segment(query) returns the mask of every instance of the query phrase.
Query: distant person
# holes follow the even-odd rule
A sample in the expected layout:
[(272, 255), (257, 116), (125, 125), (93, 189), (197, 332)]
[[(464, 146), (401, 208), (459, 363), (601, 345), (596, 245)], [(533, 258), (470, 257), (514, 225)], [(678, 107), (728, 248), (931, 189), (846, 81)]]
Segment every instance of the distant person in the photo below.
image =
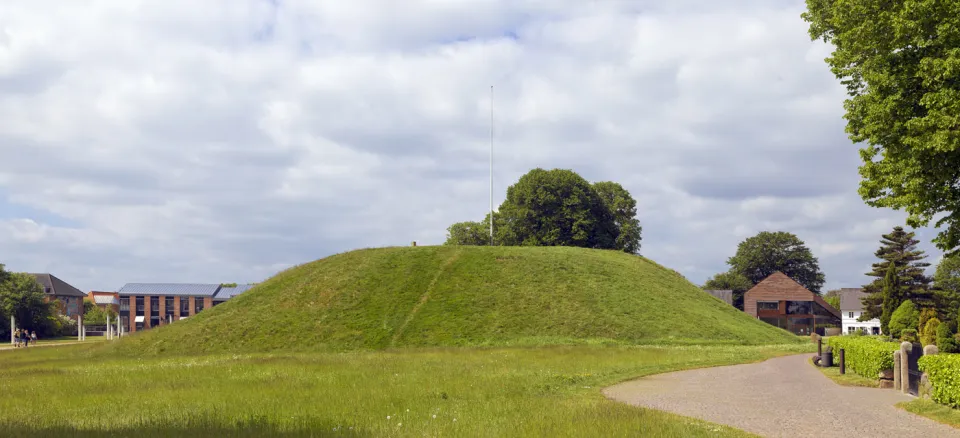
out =
[(22, 332), (23, 342), (23, 343), (25, 347), (29, 346), (29, 342), (30, 338), (29, 335), (29, 331), (25, 330)]
[(19, 329), (16, 329), (14, 333), (14, 344), (15, 348), (19, 348), (20, 344), (19, 346), (21, 340), (20, 331)]
[(31, 336), (32, 342), (35, 346), (37, 342), (37, 336), (35, 331), (31, 331)]

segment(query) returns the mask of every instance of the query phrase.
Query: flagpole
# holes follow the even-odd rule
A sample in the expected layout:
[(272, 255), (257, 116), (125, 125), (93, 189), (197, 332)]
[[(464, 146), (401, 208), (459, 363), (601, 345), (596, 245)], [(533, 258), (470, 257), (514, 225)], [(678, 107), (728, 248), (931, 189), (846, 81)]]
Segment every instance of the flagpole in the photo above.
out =
[(494, 227), (493, 204), (493, 138), (494, 132), (493, 93), (493, 84), (490, 87), (490, 245), (494, 246)]

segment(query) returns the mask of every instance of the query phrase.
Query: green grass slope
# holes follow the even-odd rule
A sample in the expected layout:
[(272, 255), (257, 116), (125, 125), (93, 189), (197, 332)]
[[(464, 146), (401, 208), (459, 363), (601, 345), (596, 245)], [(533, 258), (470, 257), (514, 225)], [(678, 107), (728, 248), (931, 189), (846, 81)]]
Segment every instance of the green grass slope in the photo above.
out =
[(138, 333), (104, 347), (114, 353), (147, 354), (274, 351), (326, 351), (431, 346), (489, 346), (608, 342), (639, 344), (765, 344), (798, 342), (795, 336), (750, 317), (706, 293), (675, 272), (645, 258), (612, 251), (559, 247), (458, 247), (436, 246), (369, 249), (336, 255), (284, 271), (246, 293), (184, 321)]

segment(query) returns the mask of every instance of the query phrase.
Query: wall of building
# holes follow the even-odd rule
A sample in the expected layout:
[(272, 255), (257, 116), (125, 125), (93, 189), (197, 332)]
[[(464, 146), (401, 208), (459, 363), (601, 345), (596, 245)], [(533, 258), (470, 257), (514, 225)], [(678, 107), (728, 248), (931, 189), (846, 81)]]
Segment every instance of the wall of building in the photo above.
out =
[(850, 310), (846, 311), (842, 311), (842, 330), (845, 334), (857, 329), (865, 329), (872, 333), (874, 327), (879, 330), (881, 325), (880, 320), (877, 318), (862, 322), (857, 320), (863, 312), (859, 310)]

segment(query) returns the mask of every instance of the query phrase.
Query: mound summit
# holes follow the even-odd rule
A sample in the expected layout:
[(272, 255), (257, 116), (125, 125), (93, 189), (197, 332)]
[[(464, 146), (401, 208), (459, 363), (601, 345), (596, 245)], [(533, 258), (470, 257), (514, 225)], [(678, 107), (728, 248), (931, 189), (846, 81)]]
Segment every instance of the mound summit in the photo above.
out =
[(795, 336), (750, 317), (706, 293), (677, 273), (645, 258), (614, 251), (564, 247), (506, 247), (434, 246), (430, 247), (398, 247), (358, 250), (333, 256), (288, 269), (239, 296), (188, 319), (170, 325), (138, 333), (108, 347), (112, 350), (141, 354), (289, 351), (335, 351), (400, 347), (535, 345), (595, 342), (615, 342), (633, 344), (765, 344), (798, 342)]

